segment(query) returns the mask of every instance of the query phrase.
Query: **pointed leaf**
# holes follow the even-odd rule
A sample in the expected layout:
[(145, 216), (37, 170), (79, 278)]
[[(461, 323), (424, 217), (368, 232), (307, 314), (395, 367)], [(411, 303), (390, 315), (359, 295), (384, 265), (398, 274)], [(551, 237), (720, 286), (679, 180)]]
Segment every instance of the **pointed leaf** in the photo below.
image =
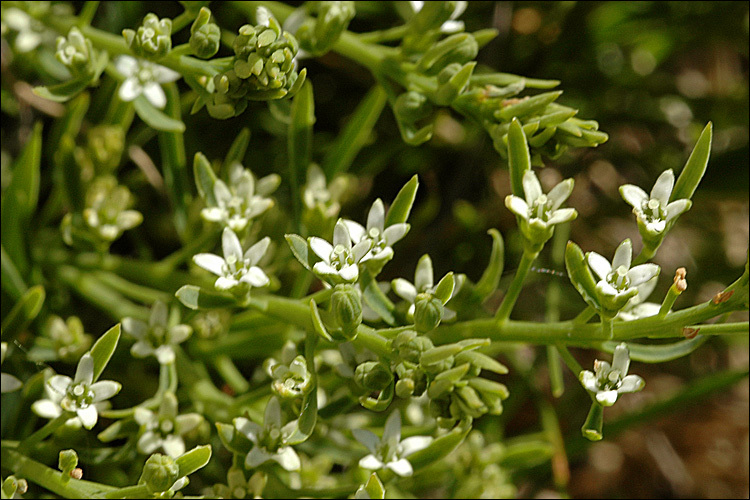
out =
[(525, 172), (531, 168), (529, 150), (525, 134), (521, 125), (520, 121), (514, 118), (510, 125), (508, 133), (508, 161), (510, 173), (512, 194), (520, 198), (525, 199), (525, 195), (522, 180)]
[(460, 445), (471, 429), (472, 425), (464, 425), (462, 423), (448, 433), (432, 441), (429, 446), (410, 455), (408, 459), (415, 471), (434, 463), (438, 463)]
[(489, 297), (497, 288), (503, 272), (504, 264), (504, 243), (501, 234), (495, 229), (489, 229), (488, 234), (493, 238), (493, 243), (490, 257), (488, 265), (474, 289), (481, 299), (483, 301)]
[(135, 110), (141, 119), (148, 125), (157, 130), (168, 132), (185, 132), (185, 126), (182, 121), (170, 117), (152, 105), (143, 95), (139, 95), (133, 102)]
[(562, 91), (553, 91), (540, 94), (524, 99), (517, 103), (506, 106), (494, 113), (496, 117), (503, 120), (510, 120), (514, 117), (521, 117), (542, 111), (546, 106), (556, 100), (562, 93)]
[(216, 201), (214, 191), (214, 184), (217, 178), (215, 173), (208, 160), (203, 153), (197, 152), (194, 157), (193, 167), (193, 171), (196, 185), (199, 195), (205, 199), (207, 204), (211, 206), (216, 206)]
[(101, 336), (93, 346), (90, 352), (93, 359), (94, 365), (93, 382), (97, 381), (102, 372), (111, 358), (119, 340), (121, 331), (121, 324), (118, 323)]
[(7, 315), (2, 322), (2, 339), (8, 339), (13, 338), (17, 335), (35, 319), (42, 307), (45, 297), (45, 291), (41, 284), (28, 289)]
[(40, 97), (56, 102), (65, 102), (71, 99), (77, 95), (87, 87), (90, 81), (87, 77), (82, 79), (76, 79), (50, 86), (40, 86), (34, 87), (33, 92)]
[(194, 310), (201, 309), (211, 309), (237, 306), (237, 301), (233, 296), (203, 289), (193, 285), (184, 285), (174, 294), (182, 304), (189, 308)]
[(363, 292), (363, 298), (366, 304), (372, 309), (390, 326), (395, 326), (396, 322), (393, 312), (395, 308), (394, 304), (388, 298), (377, 285), (377, 281), (371, 276), (370, 272), (363, 272), (360, 279)]
[(237, 162), (242, 164), (246, 152), (248, 147), (251, 134), (249, 128), (244, 127), (238, 134), (229, 149), (225, 157), (222, 165), (225, 171), (233, 164)]
[(690, 199), (697, 188), (706, 170), (710, 154), (712, 139), (712, 122), (709, 122), (704, 129), (675, 184), (674, 188), (670, 197), (670, 201), (681, 199)]
[(326, 340), (330, 342), (334, 342), (332, 338), (328, 332), (323, 322), (319, 311), (316, 303), (314, 300), (310, 300), (310, 307), (313, 325), (316, 332), (317, 333)]
[(567, 271), (571, 282), (582, 297), (586, 303), (598, 310), (601, 310), (601, 305), (597, 296), (596, 289), (596, 283), (586, 262), (584, 254), (578, 245), (571, 241), (568, 241), (565, 254), (565, 262)]
[(0, 263), (1, 275), (0, 284), (5, 292), (14, 300), (19, 300), (24, 293), (28, 290), (28, 288), (16, 267), (5, 250), (4, 246), (0, 246)]
[(444, 304), (450, 299), (453, 293), (455, 286), (455, 282), (453, 272), (449, 272), (441, 279), (437, 285), (433, 294), (438, 299)]
[[(694, 351), (708, 339), (708, 336), (699, 335), (692, 339), (683, 340), (667, 344), (648, 345), (628, 343), (628, 348), (631, 360), (647, 363), (660, 363), (670, 361), (688, 355)], [(612, 354), (620, 342), (608, 341), (601, 344), (600, 349)]]
[(415, 199), (419, 183), (417, 175), (414, 175), (401, 189), (393, 201), (387, 213), (385, 220), (385, 228), (394, 224), (407, 222), (413, 204)]
[(175, 461), (179, 468), (179, 477), (185, 477), (204, 467), (209, 462), (211, 455), (211, 445), (204, 445), (202, 446), (197, 446), (179, 457)]
[(308, 270), (312, 270), (313, 265), (317, 259), (313, 259), (313, 254), (309, 250), (308, 242), (300, 236), (295, 234), (286, 234), (285, 238), (295, 258)]

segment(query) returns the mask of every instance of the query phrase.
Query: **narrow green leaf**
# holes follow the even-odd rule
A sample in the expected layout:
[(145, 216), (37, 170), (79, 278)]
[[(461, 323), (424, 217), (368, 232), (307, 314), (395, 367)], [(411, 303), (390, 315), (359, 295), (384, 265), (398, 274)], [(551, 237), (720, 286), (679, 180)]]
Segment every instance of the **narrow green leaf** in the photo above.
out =
[(407, 221), (416, 196), (419, 183), (417, 175), (414, 175), (401, 189), (393, 201), (387, 213), (385, 220), (385, 228), (397, 223), (403, 223)]
[(494, 113), (497, 118), (508, 121), (515, 117), (521, 117), (533, 114), (541, 111), (549, 104), (556, 100), (562, 93), (562, 91), (552, 91), (526, 98), (517, 103), (508, 105), (499, 110)]
[(94, 371), (93, 380), (96, 381), (102, 373), (112, 356), (117, 346), (121, 332), (121, 324), (119, 323), (111, 328), (103, 335), (99, 338), (93, 346), (90, 352), (94, 362)]
[(385, 490), (384, 486), (380, 480), (375, 472), (373, 472), (367, 482), (364, 486), (364, 490), (367, 494), (370, 499), (384, 499), (385, 494)]
[[(670, 361), (690, 354), (706, 341), (710, 337), (699, 335), (692, 339), (683, 340), (667, 344), (651, 345), (636, 344), (628, 342), (628, 348), (630, 352), (630, 357), (632, 360), (646, 363), (660, 363)], [(607, 341), (602, 343), (599, 347), (603, 351), (610, 353), (614, 353), (615, 348), (620, 342)]]
[(378, 412), (386, 410), (392, 401), (394, 394), (395, 383), (392, 377), (389, 385), (382, 390), (381, 390), (376, 399), (370, 396), (361, 396), (359, 399), (361, 405), (370, 410)]
[(555, 80), (547, 80), (527, 78), (519, 75), (497, 72), (499, 73), (478, 74), (474, 74), (471, 79), (471, 84), (476, 86), (493, 85), (500, 87), (511, 85), (522, 82), (526, 88), (546, 89), (550, 89), (559, 85), (561, 81)]
[(152, 105), (143, 95), (139, 95), (133, 102), (137, 114), (146, 124), (157, 130), (168, 132), (185, 132), (185, 125), (182, 121), (172, 118)]
[(481, 299), (483, 301), (489, 297), (497, 288), (504, 269), (504, 242), (501, 234), (495, 229), (489, 229), (488, 234), (492, 237), (493, 243), (491, 253), (488, 265), (474, 289)]
[(309, 250), (308, 242), (303, 238), (296, 234), (286, 234), (285, 238), (295, 258), (308, 270), (312, 270), (313, 262), (313, 255)]
[(549, 461), (554, 452), (554, 447), (550, 442), (534, 438), (518, 438), (505, 446), (499, 463), (504, 467), (516, 469), (527, 469)]
[(289, 171), (289, 181), (292, 194), (293, 209), (296, 221), (299, 222), (301, 193), (300, 186), (304, 179), (311, 160), (312, 148), (312, 132), (315, 121), (314, 110), (314, 103), (312, 83), (307, 79), (292, 101), (291, 118), (289, 126), (287, 147), (288, 151)]
[[(162, 131), (158, 133), (159, 146), (161, 154), (162, 171), (166, 187), (174, 212), (175, 226), (179, 235), (184, 238), (187, 224), (187, 212), (191, 199), (188, 187), (187, 162), (184, 140), (183, 130), (173, 131)], [(163, 85), (167, 98), (165, 113), (170, 118), (181, 124), (180, 94), (175, 82)]]
[(90, 102), (90, 93), (82, 93), (67, 105), (65, 114), (61, 119), (56, 120), (45, 144), (45, 149), (48, 155), (54, 158), (60, 139), (65, 136), (74, 138), (78, 137), (84, 117), (89, 108)]
[(74, 136), (66, 134), (61, 137), (54, 158), (58, 167), (55, 173), (58, 177), (64, 192), (65, 199), (71, 210), (75, 213), (81, 213), (85, 207), (85, 192), (81, 178), (81, 166), (75, 155), (76, 144)]
[(82, 79), (76, 79), (50, 86), (38, 86), (33, 89), (33, 92), (37, 95), (45, 99), (60, 103), (68, 101), (77, 95), (87, 87), (89, 83), (89, 79), (86, 78)]
[[(313, 383), (311, 388), (304, 398), (302, 404), (302, 409), (297, 423), (297, 427), (292, 434), (287, 440), (288, 444), (292, 445), (301, 443), (307, 440), (312, 434), (314, 430), (317, 418), (318, 409), (317, 404), (317, 376), (313, 375)], [(318, 337), (313, 332), (308, 332), (305, 344), (305, 357), (308, 365), (315, 375), (315, 363), (314, 355)]]
[(193, 171), (196, 185), (199, 195), (204, 198), (209, 205), (216, 205), (216, 201), (213, 188), (215, 182), (217, 178), (208, 160), (203, 153), (197, 152), (194, 157), (193, 167)]
[(510, 125), (508, 133), (508, 160), (511, 182), (512, 194), (525, 199), (522, 181), (525, 172), (531, 168), (530, 156), (526, 136), (519, 120), (514, 118)]
[(712, 139), (712, 122), (709, 122), (704, 129), (675, 184), (674, 188), (670, 197), (670, 201), (681, 199), (690, 199), (697, 188), (706, 170), (710, 154)]
[(455, 344), (449, 344), (431, 348), (421, 353), (419, 363), (424, 366), (434, 364), (445, 360), (457, 354), (463, 350), (462, 346)]
[(44, 288), (40, 284), (28, 289), (7, 315), (2, 322), (2, 338), (13, 338), (17, 335), (35, 319), (41, 309), (46, 296)]
[(477, 367), (500, 374), (508, 374), (508, 368), (498, 361), (491, 357), (476, 351), (464, 351), (455, 356), (456, 364), (466, 362), (468, 362)]
[(315, 300), (311, 299), (309, 304), (310, 308), (313, 326), (315, 330), (321, 337), (330, 342), (334, 342), (332, 338), (328, 332), (323, 322)]
[(565, 265), (571, 282), (582, 297), (586, 303), (598, 310), (602, 310), (597, 297), (596, 290), (596, 283), (591, 273), (585, 260), (585, 256), (579, 246), (572, 241), (568, 241), (565, 253)]
[(415, 452), (408, 457), (409, 462), (411, 463), (415, 471), (420, 469), (428, 465), (439, 462), (454, 450), (455, 450), (468, 434), (472, 427), (471, 425), (466, 425), (462, 423), (448, 433), (434, 440), (430, 445), (423, 449)]
[(242, 163), (249, 144), (249, 141), (251, 136), (250, 129), (245, 126), (238, 134), (227, 152), (222, 165), (225, 170), (234, 163), (237, 162)]
[(237, 301), (233, 296), (203, 289), (193, 285), (184, 285), (174, 294), (182, 304), (189, 308), (194, 310), (201, 309), (210, 309), (237, 306)]
[(13, 167), (13, 175), (0, 203), (0, 234), (2, 238), (2, 243), (9, 256), (22, 276), (26, 275), (29, 267), (25, 239), (29, 230), (28, 222), (37, 205), (39, 191), (42, 137), (42, 122), (37, 122), (29, 139), (23, 148)]
[(361, 284), (363, 292), (363, 297), (366, 304), (372, 309), (390, 326), (394, 326), (396, 322), (393, 312), (395, 308), (394, 304), (388, 298), (377, 285), (377, 281), (373, 278), (369, 272), (361, 274)]
[(331, 179), (337, 174), (348, 171), (357, 155), (365, 144), (372, 133), (373, 128), (381, 114), (387, 100), (387, 95), (381, 86), (375, 85), (368, 92), (348, 119), (346, 125), (324, 157), (321, 166), (327, 177)]
[(209, 461), (212, 453), (211, 449), (211, 445), (201, 445), (203, 446), (198, 446), (178, 457), (175, 461), (179, 468), (179, 476), (184, 477), (191, 474), (205, 466)]
[(28, 290), (28, 288), (16, 267), (8, 255), (3, 246), (0, 246), (1, 277), (0, 282), (4, 291), (14, 300), (19, 300), (24, 293)]

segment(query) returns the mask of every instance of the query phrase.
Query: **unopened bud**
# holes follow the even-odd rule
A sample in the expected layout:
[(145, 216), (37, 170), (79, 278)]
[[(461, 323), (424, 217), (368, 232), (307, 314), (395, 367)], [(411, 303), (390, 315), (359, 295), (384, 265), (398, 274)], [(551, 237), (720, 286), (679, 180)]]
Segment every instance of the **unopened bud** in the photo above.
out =
[(369, 390), (374, 391), (382, 390), (391, 383), (393, 376), (390, 370), (384, 365), (378, 362), (366, 362), (357, 366), (354, 377), (355, 381), (361, 386)]
[(354, 335), (358, 327), (362, 321), (362, 305), (359, 291), (351, 285), (347, 284), (340, 284), (335, 287), (331, 297), (331, 308), (330, 310), (345, 336), (350, 337)]
[(419, 332), (429, 332), (439, 325), (443, 315), (444, 310), (442, 302), (437, 298), (429, 294), (422, 293), (418, 295), (415, 300), (415, 309), (414, 313), (415, 329)]
[(166, 491), (173, 486), (179, 477), (179, 467), (173, 458), (169, 456), (156, 453), (149, 457), (144, 466), (142, 474), (139, 480), (139, 484), (145, 484), (150, 493), (157, 493)]
[(189, 41), (192, 53), (198, 57), (206, 59), (212, 57), (218, 52), (220, 45), (220, 29), (216, 24), (210, 22), (211, 12), (208, 8), (202, 7), (199, 12), (198, 16), (191, 27), (191, 35)]

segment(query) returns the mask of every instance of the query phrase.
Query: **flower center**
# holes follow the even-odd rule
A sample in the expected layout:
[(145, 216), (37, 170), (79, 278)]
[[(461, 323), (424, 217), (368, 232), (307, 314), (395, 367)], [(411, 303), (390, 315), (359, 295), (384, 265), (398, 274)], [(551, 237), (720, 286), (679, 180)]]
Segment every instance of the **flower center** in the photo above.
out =
[(629, 288), (630, 285), (630, 281), (627, 275), (629, 269), (624, 266), (620, 266), (612, 272), (607, 276), (607, 281), (614, 287), (619, 290), (623, 290)]
[(85, 383), (79, 383), (69, 388), (67, 392), (67, 397), (72, 406), (71, 410), (87, 408), (93, 401), (94, 394)]
[(529, 211), (529, 218), (536, 218), (540, 219), (545, 222), (549, 219), (549, 215), (548, 198), (546, 195), (542, 194), (534, 201), (532, 206)]
[(659, 200), (653, 198), (643, 203), (642, 207), (642, 211), (645, 217), (651, 221), (662, 220), (666, 218), (666, 212), (659, 201)]
[(330, 255), (330, 263), (335, 269), (339, 270), (346, 265), (354, 263), (354, 259), (349, 250), (343, 245), (337, 244), (333, 249)]

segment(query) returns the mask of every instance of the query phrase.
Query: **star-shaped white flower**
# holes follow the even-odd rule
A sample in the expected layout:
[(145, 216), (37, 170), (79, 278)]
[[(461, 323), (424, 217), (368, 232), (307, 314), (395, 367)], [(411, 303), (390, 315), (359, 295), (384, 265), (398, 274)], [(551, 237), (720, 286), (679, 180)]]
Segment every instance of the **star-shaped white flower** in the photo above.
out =
[(253, 443), (253, 447), (246, 457), (244, 465), (248, 468), (254, 468), (268, 461), (275, 461), (288, 471), (298, 471), (301, 466), (299, 457), (293, 448), (286, 442), (297, 422), (292, 422), (282, 427), (281, 422), (281, 412), (277, 397), (272, 397), (266, 407), (263, 427), (243, 417), (234, 418), (233, 422), (236, 429)]
[(424, 449), (432, 442), (433, 438), (428, 436), (414, 436), (401, 440), (401, 415), (397, 409), (389, 417), (385, 423), (383, 436), (379, 439), (372, 431), (361, 429), (353, 429), (352, 432), (355, 438), (369, 450), (370, 454), (359, 460), (359, 467), (370, 470), (389, 469), (399, 476), (405, 477), (413, 475), (413, 468), (407, 457), (417, 451)]
[[(427, 253), (419, 259), (415, 272), (415, 279), (414, 284), (403, 278), (397, 278), (391, 281), (391, 285), (394, 293), (410, 304), (407, 314), (407, 318), (412, 319), (415, 309), (415, 301), (418, 294), (423, 293), (433, 294), (437, 288), (434, 283), (433, 268), (431, 259)], [(462, 286), (465, 275), (454, 275), (455, 284), (453, 290), (449, 299), (456, 295)], [(456, 317), (456, 312), (448, 308), (444, 308), (442, 319), (444, 321), (450, 321)]]
[(633, 212), (636, 216), (639, 223), (652, 236), (663, 232), (671, 222), (691, 207), (692, 203), (690, 199), (681, 199), (668, 203), (674, 186), (675, 178), (672, 169), (663, 171), (656, 181), (649, 196), (644, 190), (637, 186), (629, 184), (620, 186), (619, 190), (624, 200), (633, 207)]
[(137, 444), (138, 452), (149, 455), (161, 448), (171, 457), (176, 458), (185, 453), (185, 445), (182, 436), (196, 428), (202, 421), (203, 417), (197, 413), (178, 415), (178, 402), (173, 393), (167, 392), (164, 396), (157, 413), (146, 408), (137, 407), (134, 414), (134, 419), (141, 427), (142, 433)]
[(115, 67), (120, 74), (125, 77), (125, 81), (121, 84), (118, 94), (121, 100), (128, 102), (135, 100), (142, 93), (155, 108), (163, 109), (166, 104), (166, 95), (161, 86), (162, 83), (173, 82), (180, 78), (180, 74), (170, 69), (143, 59), (139, 59), (125, 55), (121, 55), (114, 61)]
[(152, 308), (149, 323), (133, 318), (127, 317), (122, 320), (122, 325), (124, 332), (138, 340), (131, 348), (131, 355), (141, 358), (151, 355), (155, 355), (160, 364), (171, 364), (175, 358), (174, 347), (187, 339), (192, 334), (192, 328), (184, 323), (168, 327), (168, 309), (164, 303), (157, 301)]
[(220, 222), (236, 232), (244, 230), (250, 221), (272, 207), (274, 203), (272, 199), (264, 197), (276, 189), (281, 179), (275, 173), (260, 179), (256, 182), (251, 172), (243, 168), (239, 163), (235, 163), (230, 172), (230, 186), (218, 178), (214, 183), (213, 192), (217, 205), (204, 208), (201, 213), (204, 219), (215, 222)]
[(567, 179), (561, 182), (551, 189), (549, 193), (545, 195), (534, 171), (529, 169), (524, 174), (522, 181), (525, 199), (509, 194), (505, 199), (505, 204), (508, 209), (522, 219), (523, 224), (521, 228), (527, 238), (533, 237), (537, 232), (544, 236), (554, 225), (570, 221), (576, 218), (577, 214), (576, 210), (572, 208), (559, 208), (571, 194), (574, 186), (574, 179)]
[(596, 290), (611, 303), (616, 303), (627, 295), (636, 296), (638, 292), (632, 293), (637, 287), (644, 284), (659, 274), (660, 270), (658, 265), (651, 263), (642, 264), (631, 268), (632, 254), (632, 245), (630, 240), (626, 239), (617, 247), (611, 264), (607, 259), (595, 252), (587, 252), (587, 263), (600, 279), (596, 286)]
[(357, 244), (363, 241), (370, 241), (371, 248), (360, 262), (372, 261), (381, 266), (393, 257), (392, 245), (404, 237), (411, 226), (407, 223), (397, 223), (385, 228), (385, 211), (383, 201), (378, 197), (373, 204), (368, 214), (366, 228), (356, 222), (344, 219), (343, 222), (347, 227), (353, 243)]
[(35, 402), (32, 406), (33, 410), (42, 417), (54, 418), (63, 413), (56, 410), (57, 404), (63, 410), (74, 412), (85, 429), (92, 429), (98, 420), (98, 411), (97, 404), (110, 398), (119, 392), (122, 384), (112, 381), (103, 381), (93, 382), (94, 362), (90, 353), (86, 353), (79, 361), (74, 379), (63, 375), (55, 375), (48, 380), (45, 387), (48, 393), (55, 394), (52, 398)]
[(271, 239), (267, 236), (252, 246), (243, 254), (241, 245), (237, 236), (228, 226), (222, 233), (222, 246), (224, 257), (208, 253), (197, 254), (193, 257), (193, 261), (199, 266), (220, 277), (215, 281), (215, 288), (222, 291), (230, 290), (242, 284), (252, 287), (262, 287), (267, 285), (270, 281), (267, 275), (257, 265), (266, 252)]
[[(468, 1), (457, 1), (454, 10), (450, 15), (450, 19), (441, 25), (440, 30), (442, 33), (449, 34), (459, 32), (464, 30), (464, 22), (455, 20), (463, 13), (468, 5)], [(425, 1), (411, 0), (409, 3), (415, 14), (423, 8)]]
[(645, 386), (645, 382), (639, 375), (628, 375), (630, 361), (628, 348), (625, 343), (621, 343), (615, 348), (612, 365), (605, 361), (595, 360), (594, 365), (594, 373), (586, 369), (579, 374), (579, 379), (586, 389), (595, 394), (596, 399), (602, 406), (612, 406), (620, 394), (640, 391)]
[(339, 219), (334, 228), (333, 245), (320, 237), (309, 237), (308, 241), (311, 249), (322, 260), (313, 266), (313, 271), (317, 276), (328, 284), (353, 283), (358, 279), (359, 275), (358, 265), (370, 249), (371, 244), (370, 240), (366, 239), (352, 245), (352, 239), (346, 225), (343, 220)]

